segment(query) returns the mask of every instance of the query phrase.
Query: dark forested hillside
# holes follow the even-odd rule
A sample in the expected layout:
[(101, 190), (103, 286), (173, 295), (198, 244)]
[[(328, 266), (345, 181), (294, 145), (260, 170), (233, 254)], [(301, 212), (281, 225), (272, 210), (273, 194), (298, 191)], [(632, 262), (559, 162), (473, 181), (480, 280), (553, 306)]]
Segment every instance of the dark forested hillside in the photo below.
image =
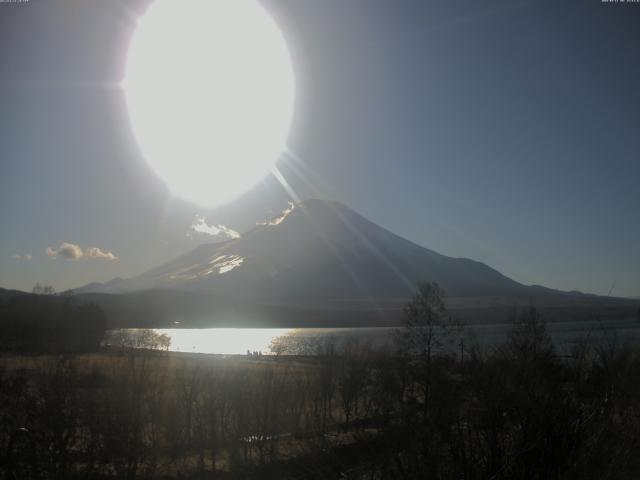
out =
[(108, 322), (101, 309), (96, 304), (88, 302), (79, 303), (68, 296), (25, 294), (12, 294), (0, 303), (0, 349), (6, 351), (23, 351), (28, 352), (85, 351), (98, 349)]

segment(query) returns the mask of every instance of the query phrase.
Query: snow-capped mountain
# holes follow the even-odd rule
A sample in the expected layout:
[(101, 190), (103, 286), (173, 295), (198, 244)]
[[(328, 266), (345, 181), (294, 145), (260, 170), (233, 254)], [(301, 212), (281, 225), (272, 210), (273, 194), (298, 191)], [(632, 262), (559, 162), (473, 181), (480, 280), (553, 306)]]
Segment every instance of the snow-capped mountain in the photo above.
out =
[(257, 226), (239, 238), (220, 243), (199, 246), (187, 254), (136, 277), (82, 290), (95, 292), (120, 293), (160, 288), (196, 292), (204, 292), (261, 303), (298, 305), (378, 299), (407, 298), (421, 282), (438, 281), (449, 297), (508, 296), (526, 293), (530, 287), (526, 287), (508, 278), (486, 265), (469, 259), (447, 257), (402, 238), (375, 224), (340, 203), (322, 200), (307, 200), (284, 211), (281, 216)]

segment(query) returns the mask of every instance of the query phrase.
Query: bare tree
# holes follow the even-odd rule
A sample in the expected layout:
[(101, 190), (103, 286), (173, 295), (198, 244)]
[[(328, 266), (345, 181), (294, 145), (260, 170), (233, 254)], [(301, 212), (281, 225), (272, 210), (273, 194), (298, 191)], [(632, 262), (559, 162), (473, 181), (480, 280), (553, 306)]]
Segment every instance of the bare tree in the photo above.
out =
[(38, 281), (34, 286), (32, 290), (32, 293), (40, 295), (51, 295), (55, 294), (55, 290), (53, 286), (49, 285), (41, 285)]
[(414, 355), (430, 358), (435, 348), (441, 345), (436, 334), (437, 330), (445, 326), (445, 310), (444, 295), (439, 285), (434, 282), (424, 284), (419, 287), (418, 291), (406, 305), (404, 310), (405, 314), (405, 329), (398, 332), (403, 347)]
[(421, 393), (425, 416), (428, 412), (431, 396), (433, 357), (437, 349), (442, 348), (442, 337), (451, 323), (445, 314), (444, 292), (436, 282), (429, 282), (420, 286), (418, 291), (405, 306), (405, 328), (397, 331), (397, 335), (402, 351), (416, 357), (417, 363), (417, 383), (421, 389)]
[(347, 342), (341, 355), (337, 383), (341, 406), (345, 417), (345, 431), (348, 431), (351, 420), (353, 416), (358, 416), (361, 397), (368, 381), (367, 377), (368, 373), (365, 348), (361, 347), (357, 338), (350, 338)]

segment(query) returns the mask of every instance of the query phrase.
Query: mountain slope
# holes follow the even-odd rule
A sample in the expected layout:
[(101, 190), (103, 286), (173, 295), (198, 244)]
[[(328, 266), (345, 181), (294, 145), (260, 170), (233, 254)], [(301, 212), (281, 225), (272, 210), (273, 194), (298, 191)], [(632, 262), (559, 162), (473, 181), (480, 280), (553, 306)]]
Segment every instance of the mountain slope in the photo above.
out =
[(185, 255), (134, 278), (83, 291), (119, 293), (161, 288), (195, 292), (210, 292), (223, 296), (270, 304), (313, 305), (371, 299), (405, 298), (415, 291), (417, 285), (426, 281), (438, 281), (448, 296), (461, 297), (526, 295), (534, 287), (525, 287), (484, 264), (469, 259), (447, 257), (408, 241), (369, 221), (344, 205), (325, 200), (308, 200), (285, 212), (283, 216), (249, 231), (241, 238), (210, 245), (201, 245)]

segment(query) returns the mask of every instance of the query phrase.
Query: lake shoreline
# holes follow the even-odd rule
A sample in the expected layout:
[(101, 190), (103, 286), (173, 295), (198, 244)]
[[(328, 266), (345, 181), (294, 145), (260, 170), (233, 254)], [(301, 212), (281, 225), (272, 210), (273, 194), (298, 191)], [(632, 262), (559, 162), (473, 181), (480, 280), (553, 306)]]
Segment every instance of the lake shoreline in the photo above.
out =
[[(313, 355), (329, 344), (339, 350), (350, 344), (356, 343), (377, 350), (387, 350), (396, 348), (394, 338), (401, 327), (283, 328), (216, 327), (210, 328), (115, 329), (107, 331), (103, 345), (113, 348), (146, 348), (193, 354), (209, 354), (251, 356), (279, 354), (296, 355)], [(601, 341), (640, 341), (640, 323), (632, 318), (605, 321), (597, 320), (578, 322), (550, 322), (546, 324), (547, 331), (558, 350), (566, 350), (580, 342), (597, 343)], [(443, 345), (459, 345), (476, 346), (482, 348), (498, 346), (506, 341), (513, 326), (518, 324), (512, 322), (475, 325), (458, 325), (454, 323), (447, 328), (436, 328), (436, 335)]]

